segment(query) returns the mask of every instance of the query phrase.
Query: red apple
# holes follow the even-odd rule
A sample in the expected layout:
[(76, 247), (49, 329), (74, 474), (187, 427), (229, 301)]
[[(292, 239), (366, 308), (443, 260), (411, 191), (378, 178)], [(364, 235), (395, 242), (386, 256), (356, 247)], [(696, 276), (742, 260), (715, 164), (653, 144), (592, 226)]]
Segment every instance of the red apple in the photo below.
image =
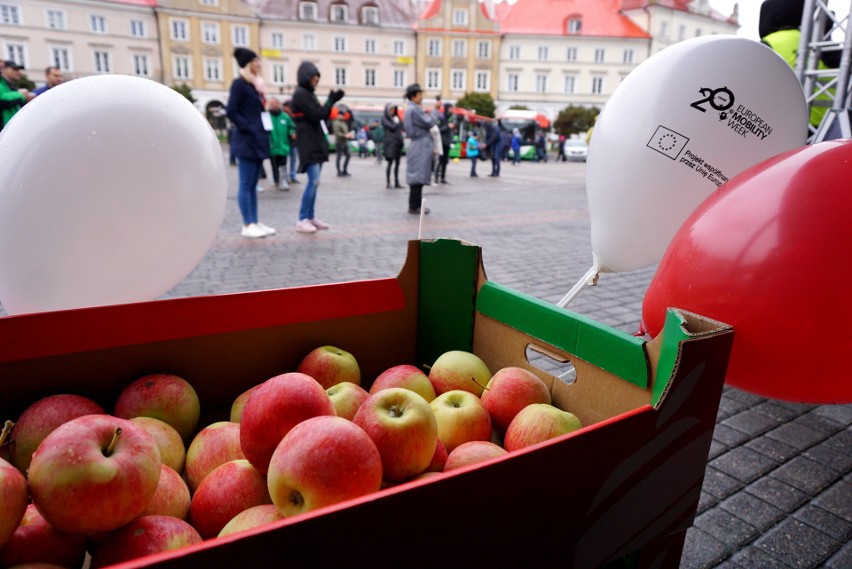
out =
[(430, 403), (436, 417), (438, 426), (438, 436), (450, 454), (457, 446), (470, 441), (490, 441), (492, 436), (492, 425), (491, 418), (479, 399), (475, 394), (462, 390), (452, 390), (443, 393)]
[(351, 421), (358, 409), (369, 397), (369, 393), (360, 386), (350, 382), (342, 382), (325, 389), (335, 407), (336, 415)]
[(302, 421), (317, 416), (336, 416), (334, 405), (323, 387), (312, 377), (302, 373), (287, 373), (272, 378), (261, 384), (248, 400), (244, 409), (240, 426), (240, 440), (243, 453), (258, 471), (265, 474), (274, 451), (285, 435), (296, 425)]
[(96, 569), (139, 558), (151, 554), (174, 550), (201, 542), (202, 538), (192, 526), (183, 520), (169, 516), (149, 515), (135, 519), (127, 525), (110, 534), (97, 548), (92, 556), (91, 568)]
[(24, 564), (39, 563), (49, 563), (64, 567), (78, 568), (82, 566), (86, 552), (86, 536), (81, 534), (74, 534), (59, 532), (48, 523), (36, 508), (34, 504), (29, 504), (26, 509), (26, 513), (12, 537), (4, 547), (0, 548), (0, 567), (7, 567)]
[(546, 404), (531, 404), (520, 411), (512, 421), (507, 429), (504, 439), (504, 448), (509, 451), (517, 450), (580, 429), (582, 425), (576, 416), (569, 412), (561, 410), (554, 406)]
[[(20, 471), (4, 459), (0, 459), (0, 550), (10, 540), (25, 514), (29, 500), (29, 492), (26, 479)], [(3, 444), (11, 431), (13, 423), (7, 420), (0, 435), (0, 447)]]
[(264, 504), (249, 508), (238, 514), (228, 522), (220, 532), (218, 537), (222, 537), (228, 535), (245, 531), (259, 527), (285, 518), (278, 510), (274, 504)]
[(255, 386), (243, 392), (233, 401), (230, 412), (230, 422), (240, 423), (243, 411), (246, 403), (251, 395), (259, 386)]
[(488, 441), (471, 441), (460, 445), (453, 450), (448, 457), (444, 469), (445, 472), (467, 465), (485, 461), (495, 457), (507, 454), (506, 450), (498, 445)]
[(204, 539), (216, 537), (228, 522), (239, 513), (253, 506), (271, 503), (266, 477), (255, 469), (247, 460), (234, 460), (217, 467), (199, 485), (193, 496), (190, 508), (189, 521)]
[(184, 468), (186, 450), (183, 440), (178, 432), (171, 425), (153, 417), (133, 417), (131, 421), (144, 429), (154, 440), (159, 450), (162, 464), (167, 466), (177, 472), (182, 472)]
[(89, 415), (74, 419), (58, 427), (44, 439), (33, 455), (29, 471), (29, 483), (33, 501), (47, 521), (59, 531), (71, 533), (93, 533), (113, 530), (129, 522), (143, 512), (157, 488), (161, 463), (156, 444), (144, 429), (127, 420), (105, 415)]
[(490, 414), (494, 427), (501, 433), (505, 433), (507, 427), (518, 412), (529, 404), (538, 403), (551, 404), (551, 394), (546, 384), (539, 377), (529, 370), (518, 367), (506, 367), (497, 371), (491, 379), (481, 397), (482, 404)]
[(162, 465), (158, 486), (142, 515), (165, 515), (183, 519), (187, 519), (191, 501), (190, 492), (186, 483), (180, 475), (167, 465)]
[(428, 377), (434, 388), (437, 395), (454, 390), (462, 390), (480, 396), (491, 377), (491, 373), (486, 364), (475, 354), (465, 351), (456, 350), (443, 353), (432, 365)]
[(326, 389), (338, 383), (346, 381), (360, 386), (360, 369), (355, 358), (351, 353), (336, 347), (326, 345), (315, 349), (305, 356), (297, 368), (297, 372), (311, 376)]
[(436, 444), (436, 448), (430, 463), (427, 467), (425, 472), (443, 472), (448, 455), (446, 448), (439, 438)]
[(43, 398), (30, 405), (21, 415), (15, 425), (11, 438), (10, 462), (26, 474), (33, 453), (44, 438), (57, 427), (66, 422), (81, 416), (105, 413), (104, 409), (92, 399), (78, 395), (70, 394), (60, 394)]
[(420, 369), (412, 365), (405, 364), (392, 367), (386, 370), (379, 375), (371, 386), (369, 393), (373, 394), (380, 390), (392, 387), (399, 387), (409, 389), (421, 395), (427, 402), (431, 402), (436, 396), (435, 390), (428, 378)]
[(114, 415), (127, 419), (134, 417), (145, 416), (160, 419), (175, 428), (184, 440), (189, 440), (197, 425), (200, 414), (200, 402), (196, 392), (190, 383), (177, 375), (160, 373), (144, 376), (132, 382), (123, 389), (116, 401)]
[(194, 492), (205, 476), (221, 465), (232, 460), (245, 459), (240, 442), (240, 423), (221, 421), (209, 425), (198, 432), (188, 447), (186, 455), (184, 474), (190, 491)]
[(284, 438), (273, 454), (267, 479), (269, 492), (276, 507), (283, 516), (289, 516), (313, 510), (378, 491), (382, 482), (382, 459), (376, 446), (368, 435), (354, 423), (340, 417), (321, 416), (309, 419), (295, 426)]

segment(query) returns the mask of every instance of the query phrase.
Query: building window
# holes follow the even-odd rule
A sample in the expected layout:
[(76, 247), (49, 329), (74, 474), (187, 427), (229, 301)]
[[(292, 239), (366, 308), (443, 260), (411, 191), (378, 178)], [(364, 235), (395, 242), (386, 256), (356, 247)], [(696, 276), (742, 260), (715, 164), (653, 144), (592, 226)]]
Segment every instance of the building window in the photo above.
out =
[(347, 85), (347, 68), (339, 67), (334, 69), (335, 85), (343, 86)]
[(575, 93), (576, 89), (576, 76), (572, 75), (564, 75), (564, 93), (571, 94)]
[(334, 23), (345, 23), (348, 19), (348, 7), (343, 4), (333, 4), (330, 8), (330, 21)]
[(516, 60), (520, 59), (521, 51), (521, 47), (517, 45), (513, 45), (509, 47), (509, 60)]
[(477, 58), (482, 59), (491, 59), (491, 41), (477, 41)]
[(71, 58), (70, 50), (66, 47), (60, 47), (50, 46), (50, 59), (54, 67), (58, 67), (62, 72), (68, 72), (72, 71)]
[(461, 91), (465, 90), (466, 76), (466, 72), (463, 70), (452, 70), (451, 75), (451, 89), (455, 91)]
[(204, 80), (212, 82), (218, 82), (222, 80), (222, 62), (221, 58), (204, 58), (203, 62), (204, 68)]
[(702, 28), (696, 28), (695, 37), (699, 37), (703, 35), (703, 31)]
[(507, 90), (510, 91), (515, 92), (519, 91), (519, 74), (507, 74)]
[(21, 25), (21, 16), (19, 7), (16, 5), (8, 4), (0, 4), (0, 23), (7, 25)]
[(376, 70), (371, 68), (365, 70), (365, 86), (370, 87), (376, 87)]
[(453, 25), (458, 26), (468, 26), (468, 11), (465, 9), (457, 9), (453, 11)]
[(548, 60), (549, 56), (549, 47), (547, 46), (539, 46), (538, 49), (538, 59), (544, 61)]
[(147, 33), (145, 22), (146, 21), (133, 19), (134, 20), (130, 20), (130, 31), (132, 37), (137, 37), (142, 38), (146, 37)]
[(536, 92), (543, 93), (547, 91), (547, 76), (542, 74), (537, 74), (535, 80)]
[(668, 37), (668, 21), (661, 21), (660, 24), (659, 30), (659, 35), (662, 37)]
[(365, 53), (372, 54), (376, 54), (376, 40), (371, 38), (365, 39), (364, 48)]
[(633, 64), (634, 62), (635, 50), (630, 48), (624, 50), (623, 55), (623, 64)]
[(170, 19), (170, 27), (171, 39), (175, 41), (189, 41), (188, 21), (183, 19)]
[(406, 72), (403, 70), (394, 69), (393, 74), (393, 88), (403, 88), (406, 84)]
[(475, 90), (481, 92), (486, 92), (490, 90), (490, 71), (476, 71), (475, 78)]
[(98, 50), (94, 52), (94, 68), (96, 73), (111, 73), (112, 69), (111, 64), (110, 52)]
[(316, 21), (318, 17), (317, 3), (313, 2), (301, 2), (299, 5), (299, 16), (300, 20)]
[(149, 77), (150, 73), (149, 64), (149, 60), (148, 55), (142, 54), (133, 54), (133, 66), (134, 74), (138, 76), (145, 77)]
[(405, 46), (405, 42), (402, 40), (394, 40), (393, 45), (393, 55), (405, 55), (406, 51)]
[(96, 33), (103, 34), (107, 33), (107, 25), (105, 16), (95, 15), (90, 15), (90, 31)]
[(371, 6), (366, 6), (361, 9), (361, 23), (367, 25), (379, 25), (379, 8)]
[(441, 73), (439, 69), (426, 69), (426, 88), (435, 90), (440, 89), (441, 83)]
[(566, 50), (566, 60), (569, 61), (577, 61), (578, 55), (578, 49), (575, 47), (567, 47)]
[(187, 56), (173, 56), (173, 75), (175, 79), (187, 80), (191, 79), (191, 71), (190, 58)]
[(220, 27), (218, 23), (203, 22), (201, 26), (202, 37), (202, 41), (207, 44), (220, 44)]
[(65, 12), (61, 10), (51, 9), (46, 9), (46, 24), (49, 29), (65, 30), (67, 26), (65, 16)]
[(302, 37), (302, 45), (303, 49), (310, 51), (316, 50), (316, 36), (313, 34), (304, 34)]
[(347, 50), (346, 45), (346, 38), (341, 36), (337, 36), (333, 38), (334, 52), (344, 52)]
[(232, 25), (232, 43), (236, 46), (240, 46), (245, 47), (249, 46), (249, 30), (247, 26), (239, 25)]
[(466, 40), (453, 40), (452, 47), (452, 53), (453, 57), (458, 58), (462, 58), (466, 57), (466, 47), (467, 43)]
[(681, 41), (685, 39), (686, 37), (686, 26), (682, 24), (678, 26), (678, 40)]
[(567, 32), (570, 34), (578, 34), (581, 32), (582, 24), (582, 19), (579, 17), (572, 17), (568, 19)]
[(601, 63), (605, 62), (606, 51), (605, 48), (596, 48), (594, 54), (594, 63)]
[(284, 64), (278, 63), (272, 64), (272, 83), (279, 85), (283, 85), (286, 84), (286, 68)]
[(6, 45), (6, 56), (4, 59), (13, 61), (22, 66), (26, 67), (26, 59), (25, 48), (24, 44), (8, 43)]
[(602, 94), (604, 85), (604, 76), (592, 76), (592, 94)]
[(271, 44), (273, 48), (279, 49), (284, 48), (284, 34), (280, 32), (271, 32)]
[(218, 5), (218, 0), (199, 0), (199, 4), (206, 6), (210, 6), (214, 7)]
[(441, 57), (441, 39), (429, 39), (427, 43), (427, 53), (429, 57)]

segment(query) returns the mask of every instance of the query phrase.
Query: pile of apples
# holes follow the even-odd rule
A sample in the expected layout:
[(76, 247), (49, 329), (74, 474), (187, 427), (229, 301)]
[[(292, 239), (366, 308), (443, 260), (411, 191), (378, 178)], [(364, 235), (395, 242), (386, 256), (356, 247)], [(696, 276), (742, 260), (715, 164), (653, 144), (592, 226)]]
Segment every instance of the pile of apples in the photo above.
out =
[(230, 409), (230, 420), (212, 423), (197, 430), (202, 405), (193, 387), (187, 380), (172, 374), (147, 375), (129, 383), (119, 395), (110, 414), (92, 399), (72, 394), (51, 395), (33, 403), (14, 423), (7, 421), (0, 437), (0, 567), (39, 563), (75, 569), (87, 564), (94, 569), (242, 531), (378, 491), (384, 487), (478, 463), (581, 428), (577, 417), (552, 405), (548, 386), (534, 373), (519, 367), (506, 367), (492, 375), (485, 363), (473, 353), (452, 350), (441, 355), (426, 374), (413, 365), (396, 365), (379, 374), (368, 391), (361, 387), (361, 371), (353, 354), (332, 346), (323, 346), (308, 353), (295, 371), (275, 376), (237, 396)]

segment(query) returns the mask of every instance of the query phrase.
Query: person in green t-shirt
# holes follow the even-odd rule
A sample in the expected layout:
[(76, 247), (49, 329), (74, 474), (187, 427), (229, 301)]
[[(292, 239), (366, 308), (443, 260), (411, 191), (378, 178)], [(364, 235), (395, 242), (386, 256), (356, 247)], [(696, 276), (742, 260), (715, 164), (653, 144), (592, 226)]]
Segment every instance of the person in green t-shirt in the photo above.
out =
[(295, 126), (288, 113), (282, 111), (281, 102), (272, 96), (267, 103), (267, 109), (270, 114), (272, 129), (269, 134), (270, 140), (270, 158), (274, 181), (278, 189), (284, 191), (289, 190), (287, 167), (287, 161), (291, 148), (291, 143), (295, 138)]

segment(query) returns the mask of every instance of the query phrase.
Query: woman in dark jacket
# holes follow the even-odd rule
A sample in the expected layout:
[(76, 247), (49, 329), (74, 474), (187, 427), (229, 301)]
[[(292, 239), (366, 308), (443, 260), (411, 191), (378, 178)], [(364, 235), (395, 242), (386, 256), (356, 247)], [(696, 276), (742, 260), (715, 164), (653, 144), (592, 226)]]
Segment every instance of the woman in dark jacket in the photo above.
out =
[(246, 48), (237, 48), (233, 53), (240, 68), (239, 75), (232, 83), (226, 110), (228, 118), (234, 127), (230, 141), (232, 154), (237, 158), (238, 176), (238, 202), (243, 219), (242, 236), (250, 238), (259, 238), (274, 234), (275, 229), (258, 222), (257, 186), (264, 160), (269, 157), (269, 134), (264, 128), (261, 116), (265, 109), (260, 77), (260, 64), (256, 53)]
[(329, 159), (329, 148), (323, 121), (327, 119), (335, 103), (344, 97), (344, 90), (331, 90), (328, 99), (324, 104), (320, 104), (314, 92), (321, 76), (318, 68), (312, 62), (302, 62), (297, 73), (298, 86), (295, 90), (292, 100), (293, 117), (296, 128), (296, 144), (299, 155), (299, 172), (308, 174), (308, 182), (303, 192), (299, 216), (299, 220), (296, 225), (296, 231), (304, 233), (313, 233), (321, 229), (328, 229), (328, 225), (315, 217), (314, 208), (322, 164)]
[[(383, 115), (381, 124), (384, 131), (384, 153), (387, 160), (386, 177), (387, 189), (404, 187), (399, 182), (399, 170), (402, 151), (404, 143), (403, 138), (402, 123), (399, 119), (397, 112), (397, 106), (393, 104), (388, 104)], [(394, 171), (395, 186), (391, 186), (391, 169), (393, 165)]]

